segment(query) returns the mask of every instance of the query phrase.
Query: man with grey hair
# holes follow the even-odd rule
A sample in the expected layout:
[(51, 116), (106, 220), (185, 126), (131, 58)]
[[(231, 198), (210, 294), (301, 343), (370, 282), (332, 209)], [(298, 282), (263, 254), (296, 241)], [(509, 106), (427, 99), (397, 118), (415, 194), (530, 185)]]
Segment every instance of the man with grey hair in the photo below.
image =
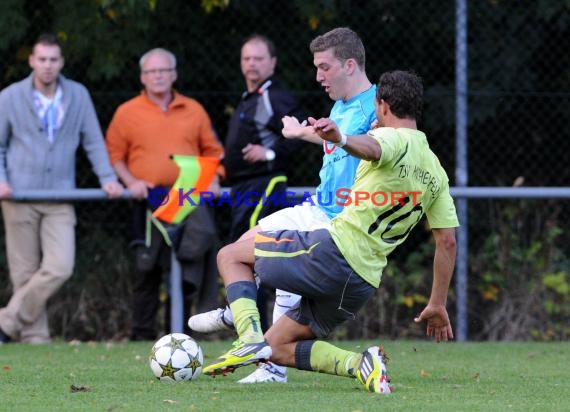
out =
[[(168, 262), (168, 246), (160, 230), (149, 218), (151, 208), (159, 205), (147, 202), (152, 189), (169, 190), (178, 177), (179, 169), (170, 158), (171, 154), (203, 156), (219, 158), (223, 157), (223, 149), (213, 130), (210, 118), (202, 105), (195, 100), (182, 95), (172, 88), (177, 77), (176, 59), (173, 53), (161, 48), (154, 48), (140, 58), (140, 80), (144, 87), (140, 95), (120, 105), (116, 111), (107, 131), (107, 146), (112, 164), (119, 177), (136, 200), (134, 207), (134, 246), (136, 251), (133, 319), (131, 340), (153, 340), (157, 337), (156, 318), (162, 274), (161, 261)], [(197, 301), (197, 311), (209, 310), (217, 306), (218, 293), (215, 260), (217, 249), (217, 232), (209, 211), (205, 206), (197, 208), (182, 225), (180, 243), (175, 247), (178, 258), (182, 264), (184, 282), (185, 308), (188, 316), (193, 300)], [(181, 245), (192, 245), (192, 250)]]

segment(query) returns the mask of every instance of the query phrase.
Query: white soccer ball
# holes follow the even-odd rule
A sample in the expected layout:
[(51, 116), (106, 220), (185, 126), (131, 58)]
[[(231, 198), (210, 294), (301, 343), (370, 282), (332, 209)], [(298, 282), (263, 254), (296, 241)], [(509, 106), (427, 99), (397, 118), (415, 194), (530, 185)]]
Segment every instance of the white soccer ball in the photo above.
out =
[(153, 345), (149, 359), (150, 367), (153, 373), (159, 380), (176, 381), (188, 381), (196, 379), (201, 373), (203, 364), (203, 352), (199, 344), (188, 335), (181, 333), (172, 333), (162, 337)]

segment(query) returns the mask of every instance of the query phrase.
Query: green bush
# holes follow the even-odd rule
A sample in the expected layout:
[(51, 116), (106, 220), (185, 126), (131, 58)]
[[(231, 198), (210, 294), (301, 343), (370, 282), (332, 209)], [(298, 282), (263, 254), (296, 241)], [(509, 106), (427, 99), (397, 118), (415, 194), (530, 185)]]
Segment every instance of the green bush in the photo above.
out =
[(562, 220), (561, 213), (564, 209), (559, 202), (551, 201), (546, 202), (532, 201), (512, 201), (508, 202), (489, 202), (490, 219), (486, 226), (496, 230), (487, 233), (479, 249), (471, 255), (470, 272), (474, 275), (470, 282), (471, 290), (477, 292), (471, 294), (470, 315), (480, 326), (474, 335), (478, 339), (508, 339), (565, 340), (569, 335), (567, 320), (570, 315), (570, 295), (567, 279), (570, 268), (570, 261), (566, 252), (567, 242), (564, 238), (564, 232), (560, 227)]

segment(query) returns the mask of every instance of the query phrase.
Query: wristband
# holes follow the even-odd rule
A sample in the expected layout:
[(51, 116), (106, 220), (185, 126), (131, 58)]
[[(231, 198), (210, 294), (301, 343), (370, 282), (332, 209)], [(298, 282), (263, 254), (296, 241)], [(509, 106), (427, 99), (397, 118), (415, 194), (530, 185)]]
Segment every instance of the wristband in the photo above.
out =
[(340, 148), (344, 147), (347, 143), (347, 135), (341, 132), (340, 135), (341, 135), (341, 139), (340, 142), (335, 143), (336, 146)]

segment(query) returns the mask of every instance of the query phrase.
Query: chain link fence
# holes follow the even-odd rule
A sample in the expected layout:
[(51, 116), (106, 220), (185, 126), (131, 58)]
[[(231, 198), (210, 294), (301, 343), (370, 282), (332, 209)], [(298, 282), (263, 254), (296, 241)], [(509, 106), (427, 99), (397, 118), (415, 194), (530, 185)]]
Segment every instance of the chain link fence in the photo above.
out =
[[(425, 80), (425, 108), (421, 125), (454, 185), (455, 151), (455, 1), (415, 0), (262, 1), (104, 0), (85, 2), (76, 0), (28, 1), (6, 0), (0, 7), (0, 84), (2, 88), (28, 74), (27, 57), (35, 36), (44, 31), (56, 31), (63, 41), (66, 60), (65, 75), (86, 85), (92, 95), (104, 131), (118, 105), (140, 92), (138, 58), (151, 47), (166, 47), (178, 56), (178, 90), (204, 104), (222, 141), (225, 135), (229, 117), (245, 87), (238, 65), (241, 40), (255, 31), (275, 40), (278, 54), (277, 75), (294, 91), (309, 116), (326, 116), (333, 104), (317, 83), (308, 44), (317, 35), (337, 26), (348, 26), (360, 33), (367, 50), (366, 69), (374, 83), (384, 70), (412, 69)], [(570, 38), (570, 4), (554, 0), (486, 1), (468, 2), (468, 166), (470, 186), (568, 186), (570, 181), (570, 133), (567, 126), (570, 104), (570, 63), (564, 40)], [(469, 336), (474, 339), (567, 339), (570, 333), (566, 322), (570, 314), (569, 203), (554, 199), (528, 200), (476, 200), (469, 201)], [(94, 339), (123, 338), (129, 331), (133, 257), (128, 247), (130, 235), (130, 201), (78, 202), (77, 255), (75, 275), (50, 302), (50, 321), (54, 333), (65, 338)], [(410, 322), (425, 303), (430, 291), (432, 245), (428, 229), (418, 227), (406, 246), (393, 256), (377, 296), (356, 321), (337, 332), (338, 337), (419, 336), (424, 332)], [(291, 186), (316, 186), (322, 151), (315, 145), (292, 158)], [(9, 301), (10, 291), (2, 234), (0, 240), (0, 307)], [(83, 153), (78, 154), (78, 184), (81, 188), (98, 186)], [(216, 215), (221, 240), (227, 237), (229, 209), (217, 208)], [(452, 318), (455, 299), (452, 289), (449, 304)]]

